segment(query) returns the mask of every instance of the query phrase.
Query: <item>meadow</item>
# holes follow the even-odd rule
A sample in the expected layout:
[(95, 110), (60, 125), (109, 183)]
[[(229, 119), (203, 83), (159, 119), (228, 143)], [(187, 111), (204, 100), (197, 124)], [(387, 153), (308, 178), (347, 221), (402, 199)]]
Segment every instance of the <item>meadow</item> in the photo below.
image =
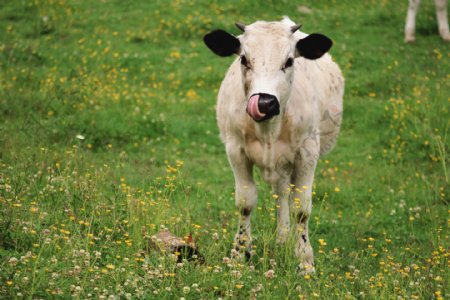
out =
[[(450, 212), (449, 206), (450, 50), (437, 33), (433, 1), (423, 1), (417, 20), (417, 36), (415, 44), (404, 44), (403, 33), (407, 1), (293, 0), (180, 0), (168, 1), (94, 0), (0, 0), (0, 299), (46, 299), (50, 298), (111, 299), (439, 299), (449, 298)], [(275, 244), (276, 209), (273, 195), (256, 171), (260, 202), (252, 217), (255, 256), (247, 263), (229, 256), (238, 220), (233, 199), (234, 179), (219, 138), (215, 118), (215, 100), (220, 82), (233, 58), (217, 58), (202, 43), (203, 34), (220, 27), (236, 34), (235, 21), (278, 20), (285, 14), (303, 25), (303, 32), (322, 32), (334, 40), (331, 53), (346, 77), (344, 119), (338, 143), (332, 153), (320, 160), (316, 174), (310, 232), (315, 255), (316, 274), (298, 276), (291, 241), (285, 247)], [(157, 253), (148, 247), (151, 236), (164, 227), (181, 237), (191, 234), (205, 260), (204, 264), (184, 261), (177, 264), (175, 255)]]

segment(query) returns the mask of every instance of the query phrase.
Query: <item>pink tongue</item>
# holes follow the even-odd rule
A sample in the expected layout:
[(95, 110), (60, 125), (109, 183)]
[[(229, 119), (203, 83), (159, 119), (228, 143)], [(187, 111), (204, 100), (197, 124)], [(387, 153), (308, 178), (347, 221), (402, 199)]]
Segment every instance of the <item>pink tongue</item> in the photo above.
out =
[(247, 112), (253, 119), (258, 120), (264, 117), (265, 115), (265, 114), (260, 112), (258, 106), (259, 99), (259, 95), (256, 94), (256, 95), (251, 96), (248, 102), (247, 108)]

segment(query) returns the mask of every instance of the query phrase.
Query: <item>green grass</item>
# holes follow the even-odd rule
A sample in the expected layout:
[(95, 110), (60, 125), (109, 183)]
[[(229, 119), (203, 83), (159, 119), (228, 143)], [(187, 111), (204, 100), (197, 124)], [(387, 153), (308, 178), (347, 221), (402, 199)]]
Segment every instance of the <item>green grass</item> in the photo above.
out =
[[(449, 126), (449, 45), (439, 40), (432, 1), (425, 1), (418, 16), (417, 43), (410, 45), (403, 44), (403, 29), (407, 2), (389, 1), (301, 1), (313, 14), (299, 13), (297, 1), (223, 1), (209, 0), (147, 1), (3, 0), (0, 6), (0, 298), (107, 298), (188, 299), (247, 298), (278, 299), (314, 298), (333, 299), (441, 299), (449, 297)], [(214, 107), (217, 90), (231, 59), (219, 59), (202, 44), (202, 35), (218, 27), (237, 33), (234, 21), (279, 20), (284, 14), (303, 24), (305, 32), (322, 32), (336, 41), (331, 53), (347, 77), (343, 128), (336, 149), (320, 161), (316, 174), (313, 216), (310, 222), (317, 274), (310, 276), (297, 276), (292, 241), (285, 248), (275, 244), (276, 208), (269, 189), (257, 175), (260, 194), (258, 208), (252, 216), (255, 253), (250, 264), (228, 259), (237, 223), (233, 197), (234, 180), (216, 127)], [(207, 263), (200, 265), (187, 262), (178, 266), (171, 258), (148, 250), (148, 238), (163, 226), (180, 236), (192, 234)], [(276, 271), (274, 279), (264, 276), (269, 269)]]

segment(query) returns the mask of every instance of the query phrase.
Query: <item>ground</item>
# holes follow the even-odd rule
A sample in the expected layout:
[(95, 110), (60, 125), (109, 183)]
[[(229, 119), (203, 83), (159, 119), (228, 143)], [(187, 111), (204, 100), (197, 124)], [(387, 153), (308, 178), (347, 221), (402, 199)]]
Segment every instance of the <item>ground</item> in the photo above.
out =
[[(442, 299), (449, 296), (449, 124), (449, 46), (439, 38), (432, 1), (423, 3), (417, 21), (416, 43), (407, 45), (402, 41), (407, 2), (389, 1), (225, 1), (211, 0), (147, 1), (3, 0), (0, 15), (0, 298), (105, 298), (188, 299), (248, 298), (277, 299), (345, 298), (384, 299)], [(313, 213), (310, 225), (317, 273), (298, 277), (291, 241), (285, 248), (275, 244), (275, 197), (257, 174), (260, 195), (258, 208), (252, 216), (255, 254), (248, 264), (229, 256), (237, 221), (233, 197), (234, 181), (216, 125), (214, 109), (217, 89), (232, 58), (216, 58), (202, 43), (203, 34), (218, 27), (237, 34), (234, 21), (249, 23), (260, 19), (278, 20), (285, 14), (303, 25), (303, 31), (324, 33), (335, 41), (331, 53), (347, 77), (343, 127), (336, 149), (319, 162), (314, 190)], [(162, 255), (148, 249), (148, 238), (164, 227), (180, 236), (192, 235), (206, 263), (176, 263), (174, 255)]]

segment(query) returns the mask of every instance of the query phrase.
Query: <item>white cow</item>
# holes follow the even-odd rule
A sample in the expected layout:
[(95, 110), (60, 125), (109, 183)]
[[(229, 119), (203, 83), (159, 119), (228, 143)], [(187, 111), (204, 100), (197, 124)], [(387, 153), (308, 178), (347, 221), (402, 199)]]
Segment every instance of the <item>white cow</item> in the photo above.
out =
[[(450, 37), (448, 21), (447, 14), (447, 0), (435, 0), (437, 21), (438, 21), (438, 26), (440, 35), (444, 41), (450, 41)], [(407, 17), (405, 27), (405, 42), (415, 42), (415, 21), (417, 12), (420, 4), (420, 0), (409, 0), (409, 4), (407, 12)]]
[(234, 36), (222, 30), (215, 30), (204, 36), (204, 43), (218, 56), (230, 56), (234, 54), (238, 56), (231, 65), (220, 87), (217, 106), (217, 117), (221, 138), (226, 147), (226, 152), (235, 176), (235, 202), (240, 214), (238, 231), (235, 237), (235, 245), (237, 250), (249, 257), (251, 248), (250, 214), (257, 204), (257, 191), (253, 176), (253, 166), (259, 167), (264, 180), (271, 184), (277, 199), (277, 242), (286, 242), (290, 229), (290, 208), (295, 221), (294, 234), (296, 245), (296, 254), (300, 260), (300, 272), (314, 272), (313, 253), (308, 234), (308, 221), (311, 214), (311, 194), (314, 172), (319, 156), (327, 152), (334, 146), (341, 124), (344, 87), (344, 80), (339, 68), (326, 53), (332, 45), (331, 39), (321, 34), (308, 35), (299, 31), (299, 26), (286, 17), (279, 22), (258, 21), (250, 25), (235, 24), (243, 31), (242, 35)]

